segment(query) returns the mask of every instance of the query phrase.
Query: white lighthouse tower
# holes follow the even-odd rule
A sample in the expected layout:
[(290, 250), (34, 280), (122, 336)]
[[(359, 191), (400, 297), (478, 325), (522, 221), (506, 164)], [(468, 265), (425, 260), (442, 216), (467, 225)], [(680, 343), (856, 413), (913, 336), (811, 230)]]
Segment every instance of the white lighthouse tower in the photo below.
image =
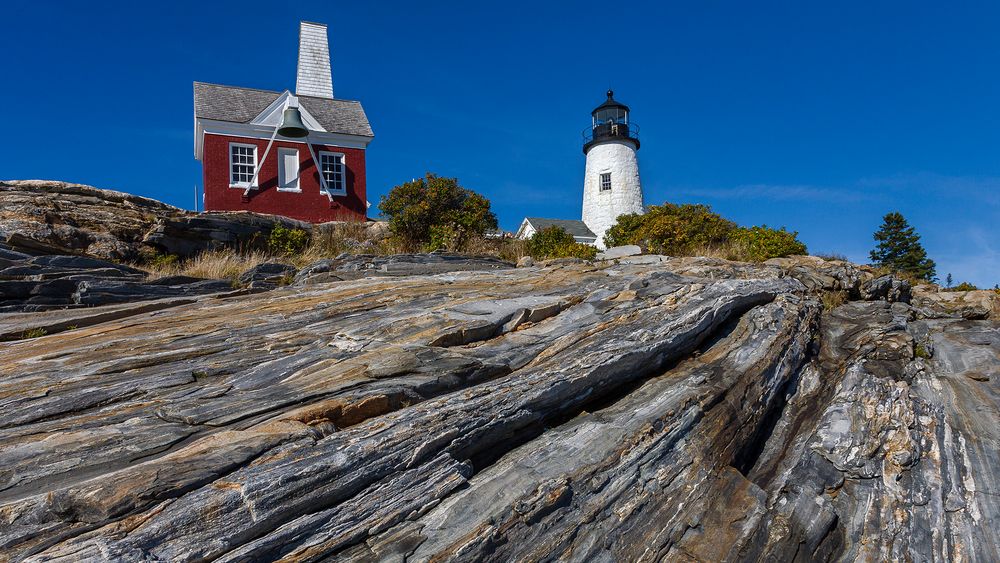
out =
[(601, 250), (605, 247), (603, 239), (606, 231), (615, 224), (617, 217), (623, 214), (644, 212), (643, 199), (636, 153), (639, 147), (638, 127), (629, 121), (629, 108), (613, 99), (613, 91), (609, 90), (605, 102), (592, 111), (592, 126), (585, 131), (583, 150), (586, 156), (582, 219), (586, 225), (596, 236), (596, 244)]

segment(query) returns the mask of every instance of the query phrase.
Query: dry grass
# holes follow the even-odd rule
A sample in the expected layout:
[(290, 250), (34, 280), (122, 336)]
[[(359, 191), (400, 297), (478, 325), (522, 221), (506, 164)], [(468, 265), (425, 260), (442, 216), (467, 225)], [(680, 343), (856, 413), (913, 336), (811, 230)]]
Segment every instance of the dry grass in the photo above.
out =
[(483, 256), (492, 256), (515, 263), (521, 258), (529, 255), (527, 245), (527, 241), (523, 240), (508, 238), (503, 239), (497, 238), (477, 238), (467, 242), (460, 251), (467, 254)]
[[(146, 262), (133, 265), (149, 273), (149, 279), (178, 275), (209, 279), (227, 279), (235, 283), (240, 274), (262, 263), (277, 262), (289, 264), (301, 268), (322, 259), (335, 258), (343, 254), (360, 254), (385, 255), (422, 252), (427, 250), (416, 245), (407, 245), (391, 237), (375, 234), (362, 223), (331, 225), (313, 234), (309, 244), (302, 252), (294, 254), (281, 254), (259, 250), (225, 249), (205, 252), (189, 259), (181, 260), (174, 256), (158, 256)], [(525, 240), (476, 238), (466, 243), (459, 251), (467, 254), (493, 256), (513, 262), (528, 254)]]
[(823, 292), (821, 299), (824, 311), (830, 311), (844, 304), (848, 301), (848, 292), (840, 290), (842, 291), (829, 291)]
[(154, 279), (168, 276), (181, 275), (207, 279), (226, 279), (234, 281), (238, 278), (240, 274), (262, 263), (275, 260), (275, 257), (261, 251), (242, 252), (230, 249), (205, 252), (187, 260), (170, 263), (144, 264), (137, 266), (149, 273), (149, 278)]
[(688, 256), (705, 257), (736, 261), (747, 262), (751, 261), (748, 250), (745, 245), (735, 241), (729, 241), (724, 243), (704, 245), (693, 248), (690, 252), (683, 255)]

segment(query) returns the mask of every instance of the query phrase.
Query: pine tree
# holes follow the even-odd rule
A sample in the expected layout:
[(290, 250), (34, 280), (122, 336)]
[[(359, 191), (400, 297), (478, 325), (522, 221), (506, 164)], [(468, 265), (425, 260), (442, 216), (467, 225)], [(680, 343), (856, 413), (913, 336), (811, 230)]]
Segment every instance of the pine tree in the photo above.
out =
[(946, 287), (949, 288), (951, 287), (953, 282), (953, 278), (951, 273), (948, 273), (946, 277)]
[(870, 258), (876, 265), (889, 268), (895, 271), (912, 275), (917, 278), (929, 281), (933, 281), (936, 277), (936, 266), (933, 260), (929, 259), (924, 248), (920, 243), (920, 237), (899, 212), (891, 212), (884, 216), (883, 223), (879, 229), (873, 236), (878, 243), (875, 249), (870, 252)]

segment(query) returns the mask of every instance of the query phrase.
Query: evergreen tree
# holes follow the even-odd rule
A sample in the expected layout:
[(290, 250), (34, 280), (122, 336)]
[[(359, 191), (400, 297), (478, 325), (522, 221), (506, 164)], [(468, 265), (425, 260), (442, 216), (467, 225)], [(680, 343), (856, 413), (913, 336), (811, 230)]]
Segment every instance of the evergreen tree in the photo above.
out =
[(920, 243), (920, 237), (899, 212), (891, 212), (884, 216), (883, 223), (879, 229), (873, 236), (878, 243), (875, 249), (870, 252), (870, 259), (877, 265), (889, 268), (895, 271), (912, 275), (917, 278), (929, 281), (933, 281), (936, 277), (935, 262), (928, 258), (925, 250)]
[(949, 288), (951, 287), (953, 282), (953, 278), (951, 273), (948, 273), (946, 277), (946, 287)]

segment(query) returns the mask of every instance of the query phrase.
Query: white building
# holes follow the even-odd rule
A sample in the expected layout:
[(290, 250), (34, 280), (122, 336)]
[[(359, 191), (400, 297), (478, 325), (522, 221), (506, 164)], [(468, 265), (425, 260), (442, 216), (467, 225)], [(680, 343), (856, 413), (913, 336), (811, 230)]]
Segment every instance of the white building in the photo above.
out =
[(608, 90), (606, 101), (592, 111), (592, 124), (584, 133), (584, 144), (583, 149), (586, 159), (582, 213), (582, 220), (559, 220), (535, 218), (525, 218), (516, 234), (517, 238), (528, 238), (537, 231), (552, 225), (561, 226), (579, 242), (594, 244), (601, 249), (605, 247), (603, 239), (607, 230), (614, 225), (620, 215), (631, 213), (643, 213), (644, 205), (636, 152), (639, 148), (638, 127), (629, 121), (629, 107), (614, 100), (613, 91)]

